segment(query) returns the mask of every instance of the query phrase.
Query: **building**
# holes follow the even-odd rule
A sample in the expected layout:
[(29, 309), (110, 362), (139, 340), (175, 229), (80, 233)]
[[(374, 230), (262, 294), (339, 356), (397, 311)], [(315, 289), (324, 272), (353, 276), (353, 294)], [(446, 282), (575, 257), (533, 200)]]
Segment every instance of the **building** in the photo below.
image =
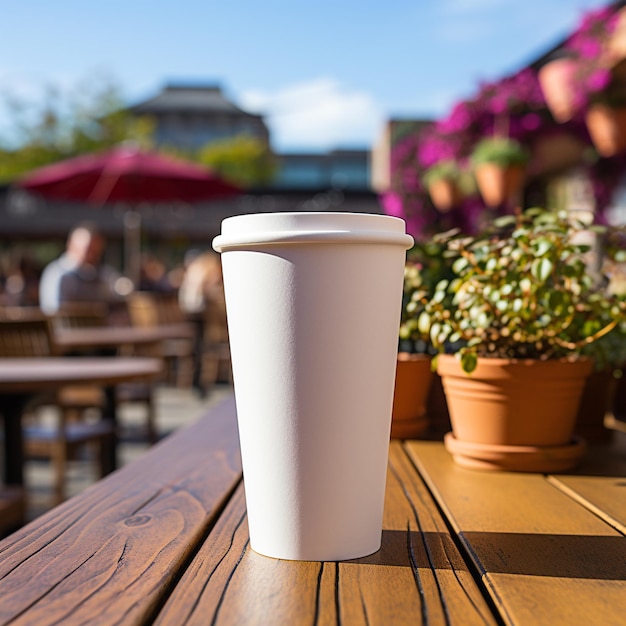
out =
[(166, 145), (189, 149), (198, 148), (208, 143), (243, 135), (254, 137), (269, 146), (269, 131), (261, 115), (257, 115), (245, 112), (225, 97), (220, 87), (215, 85), (200, 86), (168, 84), (156, 96), (130, 107), (131, 111), (138, 115), (147, 115), (155, 120), (155, 137), (157, 145)]
[(327, 153), (293, 153), (276, 155), (277, 173), (273, 183), (275, 187), (286, 189), (311, 188), (321, 188), (328, 187), (334, 189), (351, 190), (366, 190), (370, 188), (370, 153), (366, 150), (334, 150)]
[(370, 182), (372, 189), (378, 192), (386, 192), (391, 186), (391, 154), (393, 146), (404, 137), (412, 133), (418, 133), (425, 127), (433, 123), (431, 120), (413, 119), (396, 119), (394, 118), (387, 121), (383, 128), (379, 137), (371, 152), (371, 177)]
[[(150, 116), (155, 122), (155, 137), (157, 145), (166, 145), (188, 149), (196, 149), (208, 143), (244, 135), (256, 138), (270, 148), (270, 134), (262, 116), (244, 111), (227, 98), (220, 87), (215, 85), (198, 85), (168, 84), (155, 96), (129, 108), (134, 114)], [(371, 189), (370, 180), (370, 150), (343, 150), (339, 149), (324, 153), (293, 153), (275, 154), (276, 175), (270, 186), (275, 189), (333, 189), (366, 191)]]

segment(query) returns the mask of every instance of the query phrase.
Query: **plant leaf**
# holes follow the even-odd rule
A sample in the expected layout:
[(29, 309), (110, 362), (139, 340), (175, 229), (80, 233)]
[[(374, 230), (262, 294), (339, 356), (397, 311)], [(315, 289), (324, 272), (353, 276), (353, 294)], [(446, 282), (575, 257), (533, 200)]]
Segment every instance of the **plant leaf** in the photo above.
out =
[(542, 282), (545, 282), (549, 277), (552, 271), (553, 267), (553, 263), (549, 259), (543, 258), (537, 258), (533, 263), (531, 268), (531, 272), (533, 276)]

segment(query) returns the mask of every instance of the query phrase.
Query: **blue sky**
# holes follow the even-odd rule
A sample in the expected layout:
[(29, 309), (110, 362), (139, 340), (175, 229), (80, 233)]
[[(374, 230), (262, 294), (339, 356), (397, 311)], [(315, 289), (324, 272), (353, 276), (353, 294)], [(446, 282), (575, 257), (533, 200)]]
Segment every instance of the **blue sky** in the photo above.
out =
[[(5, 0), (2, 13), (2, 54), (0, 58), (0, 90), (42, 100), (46, 85), (71, 90), (83, 81), (106, 75), (118, 84), (129, 104), (154, 95), (166, 82), (219, 83), (229, 97), (245, 109), (266, 115), (274, 148), (281, 151), (332, 149), (338, 147), (369, 147), (376, 139), (389, 117), (437, 117), (445, 114), (456, 99), (472, 96), (481, 80), (493, 80), (519, 69), (545, 51), (573, 28), (584, 11), (607, 4), (598, 0), (366, 0), (318, 0), (300, 3), (293, 0), (240, 1), (188, 0), (109, 0), (95, 3), (73, 0)], [(0, 127), (7, 123), (0, 108)]]

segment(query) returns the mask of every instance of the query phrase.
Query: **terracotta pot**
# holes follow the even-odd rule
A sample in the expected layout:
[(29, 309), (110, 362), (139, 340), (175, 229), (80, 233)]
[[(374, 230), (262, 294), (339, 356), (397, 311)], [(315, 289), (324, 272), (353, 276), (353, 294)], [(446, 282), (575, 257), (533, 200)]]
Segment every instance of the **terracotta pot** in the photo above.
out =
[(546, 103), (556, 122), (563, 123), (569, 121), (573, 116), (575, 112), (573, 89), (574, 83), (573, 77), (576, 65), (572, 59), (560, 58), (543, 65), (538, 72), (538, 80), (543, 93)]
[(425, 408), (433, 374), (431, 370), (431, 359), (428, 355), (419, 354), (399, 353), (397, 362), (395, 388), (392, 414), (391, 437), (400, 439), (417, 438), (427, 430), (428, 424)]
[(614, 29), (609, 38), (607, 45), (609, 60), (612, 64), (616, 64), (623, 59), (626, 58), (626, 9), (623, 8), (618, 11), (617, 15), (618, 15)]
[(461, 198), (461, 195), (457, 185), (453, 180), (441, 179), (430, 184), (428, 188), (430, 196), (434, 206), (441, 212), (444, 213), (449, 211), (458, 204)]
[(557, 471), (568, 469), (577, 463), (584, 451), (584, 442), (572, 436), (580, 399), (585, 381), (591, 371), (592, 363), (585, 358), (577, 361), (555, 360), (549, 361), (479, 358), (476, 370), (469, 376), (461, 369), (460, 362), (453, 355), (440, 355), (438, 362), (438, 371), (441, 376), (451, 417), (452, 431), (445, 438), (446, 446), (460, 464), (471, 467), (531, 471)]
[(521, 190), (524, 177), (524, 168), (520, 166), (512, 166), (504, 167), (494, 163), (484, 163), (476, 167), (475, 174), (477, 184), (483, 200), (488, 207), (495, 207), (499, 206), (508, 200), (512, 200)]
[(592, 141), (599, 154), (604, 157), (610, 157), (622, 152), (626, 149), (626, 107), (617, 108), (613, 108), (604, 104), (598, 103), (590, 106), (585, 117), (587, 127)]

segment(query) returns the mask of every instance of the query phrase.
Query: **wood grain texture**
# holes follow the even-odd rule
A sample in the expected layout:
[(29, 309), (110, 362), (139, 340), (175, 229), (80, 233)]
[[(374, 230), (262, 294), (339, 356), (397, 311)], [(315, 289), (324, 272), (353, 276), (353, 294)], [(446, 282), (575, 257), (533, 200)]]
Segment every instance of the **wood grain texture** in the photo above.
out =
[(547, 479), (555, 486), (593, 512), (621, 533), (626, 535), (626, 477), (572, 476), (551, 476)]
[(176, 433), (153, 448), (134, 463), (123, 468), (0, 542), (0, 624), (135, 624), (150, 623), (155, 612), (242, 477), (233, 399), (229, 399), (195, 424)]
[(626, 538), (540, 474), (522, 474), (468, 470), (455, 465), (442, 444), (429, 442), (407, 442), (406, 447), (435, 495), (461, 542), (473, 560), (502, 615), (504, 622), (510, 624), (545, 624), (556, 625), (621, 624), (626, 614)]
[(278, 560), (256, 554), (249, 546), (243, 489), (238, 491), (161, 612), (156, 623), (160, 625), (249, 624), (379, 624), (384, 625), (403, 624), (495, 624), (491, 612), (455, 546), (433, 501), (398, 442), (393, 442), (391, 448), (381, 550), (370, 557), (337, 563), (301, 562)]
[(615, 432), (610, 443), (594, 447), (579, 469), (574, 474), (566, 475), (555, 475), (548, 478), (551, 483), (579, 502), (622, 533), (626, 535), (626, 432)]

